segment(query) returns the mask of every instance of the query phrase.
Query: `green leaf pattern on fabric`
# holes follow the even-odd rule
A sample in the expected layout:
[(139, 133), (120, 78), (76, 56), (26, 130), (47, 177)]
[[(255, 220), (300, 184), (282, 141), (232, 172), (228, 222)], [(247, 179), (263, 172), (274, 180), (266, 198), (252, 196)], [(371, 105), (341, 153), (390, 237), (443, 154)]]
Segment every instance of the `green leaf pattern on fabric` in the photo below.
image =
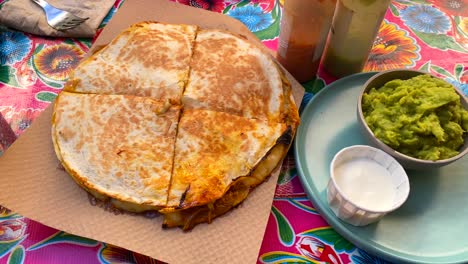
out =
[(280, 16), (278, 16), (270, 26), (262, 30), (260, 30), (253, 33), (261, 40), (269, 40), (274, 39), (279, 36), (280, 30), (280, 26), (279, 28), (280, 22)]
[(251, 1), (249, 0), (243, 0), (237, 4), (236, 7), (242, 7), (249, 4)]
[(422, 65), (419, 69), (419, 70), (427, 72), (430, 72), (430, 69), (431, 61), (428, 61)]
[(291, 253), (287, 252), (275, 251), (276, 252), (271, 252), (264, 254), (260, 256), (260, 259), (262, 263), (276, 264), (291, 263), (320, 263), (318, 262), (310, 259), (301, 255)]
[(59, 231), (51, 236), (35, 244), (30, 246), (27, 250), (30, 251), (36, 250), (43, 247), (53, 244), (60, 243), (68, 243), (80, 245), (85, 246), (95, 246), (99, 243), (97, 241), (90, 239), (73, 235), (66, 233), (62, 231)]
[(399, 12), (397, 8), (392, 4), (390, 6), (390, 10), (394, 16), (399, 16)]
[(323, 89), (326, 85), (324, 80), (320, 78), (316, 78), (312, 80), (302, 84), (306, 92), (308, 92), (314, 94), (318, 93), (321, 89)]
[(333, 229), (330, 227), (325, 227), (321, 228), (318, 228), (305, 231), (299, 234), (301, 236), (313, 236), (334, 246), (334, 249), (338, 252), (348, 252), (348, 253), (354, 250), (355, 246), (351, 243), (349, 242), (340, 235)]
[(289, 246), (293, 245), (295, 238), (293, 229), (286, 217), (274, 206), (272, 206), (272, 212), (275, 218), (277, 223), (279, 236), (282, 244)]
[(12, 249), (22, 242), (26, 237), (27, 236), (22, 236), (24, 237), (20, 237), (14, 240), (8, 241), (0, 241), (0, 258), (4, 256), (9, 253)]
[(461, 75), (464, 69), (464, 66), (461, 64), (456, 64), (454, 69), (455, 77), (458, 80), (460, 80)]
[(3, 83), (4, 83), (10, 86), (19, 88), (20, 86), (17, 81), (16, 78), (16, 74), (15, 76), (16, 69), (8, 65), (0, 65), (0, 82)]
[(315, 208), (307, 206), (295, 199), (290, 198), (288, 199), (289, 203), (290, 203), (296, 207), (302, 210), (312, 214), (318, 215), (318, 213)]
[(279, 176), (277, 184), (282, 185), (287, 183), (291, 181), (297, 174), (297, 169), (295, 168), (290, 169), (285, 171), (282, 171)]
[(455, 77), (453, 75), (443, 68), (436, 65), (431, 65), (431, 69), (438, 73), (439, 74), (455, 79)]
[(45, 91), (43, 92), (39, 92), (36, 94), (36, 98), (38, 101), (49, 102), (53, 102), (57, 96), (57, 94), (52, 92)]
[(414, 34), (424, 42), (428, 45), (434, 48), (436, 48), (444, 51), (448, 50), (452, 50), (460, 52), (468, 52), (468, 50), (465, 49), (456, 42), (453, 37), (446, 35), (440, 34), (426, 33), (413, 30)]
[(17, 246), (11, 253), (8, 259), (7, 263), (10, 264), (20, 264), (24, 263), (25, 255), (25, 251), (24, 247), (20, 245), (21, 246)]

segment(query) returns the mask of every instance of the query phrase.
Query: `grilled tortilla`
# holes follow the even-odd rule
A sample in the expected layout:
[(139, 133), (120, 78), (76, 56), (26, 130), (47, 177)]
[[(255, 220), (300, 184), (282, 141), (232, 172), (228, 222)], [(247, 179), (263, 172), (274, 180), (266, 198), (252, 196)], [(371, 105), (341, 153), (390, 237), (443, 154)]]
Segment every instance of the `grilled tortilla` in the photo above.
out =
[[(164, 227), (180, 226), (186, 230), (201, 222), (210, 222), (214, 218), (224, 213), (244, 200), (253, 187), (261, 183), (278, 164), (284, 155), (291, 138), (290, 129), (283, 123), (275, 123), (248, 118), (227, 113), (198, 109), (185, 109), (179, 124), (175, 151), (174, 166), (168, 200), (167, 207), (161, 211), (165, 216)], [(278, 142), (283, 147), (277, 148)]]
[(188, 78), (190, 60), (197, 27), (189, 25), (175, 25), (150, 22), (142, 22), (132, 26), (118, 35), (111, 43), (81, 62), (75, 70), (64, 90), (81, 93), (116, 94), (146, 96), (175, 102), (179, 102), (186, 82)]
[[(80, 186), (100, 197), (105, 196), (113, 199), (116, 204), (123, 206), (127, 205), (126, 210), (137, 211), (164, 207), (166, 203), (172, 168), (176, 131), (180, 110), (180, 106), (172, 106), (167, 103), (148, 98), (118, 95), (103, 95), (81, 94), (62, 92), (56, 100), (52, 125), (53, 140), (56, 152), (64, 167)], [(131, 204), (139, 205), (132, 208)]]
[(202, 30), (197, 33), (191, 65), (190, 79), (184, 92), (183, 99), (186, 108), (198, 108), (225, 112), (251, 118), (280, 122), (284, 108), (284, 98), (281, 76), (275, 63), (268, 54), (244, 39), (227, 32), (213, 29), (214, 30)]
[(169, 197), (167, 206), (183, 209), (207, 204), (221, 198), (228, 189), (231, 183), (238, 178), (248, 176), (251, 170), (258, 163), (275, 144), (277, 139), (286, 131), (286, 125), (279, 123), (271, 123), (215, 111), (201, 110), (186, 110), (183, 114), (179, 123), (174, 162), (174, 166)]
[[(207, 222), (209, 223), (215, 218), (226, 213), (246, 199), (249, 193), (258, 185), (265, 181), (278, 166), (286, 155), (294, 137), (299, 121), (299, 114), (292, 95), (291, 86), (283, 71), (278, 67), (277, 69), (281, 77), (284, 102), (283, 109), (278, 123), (271, 121), (266, 122), (247, 118), (236, 115), (213, 111), (203, 111), (197, 107), (195, 111), (186, 106), (180, 122), (176, 144), (174, 168), (175, 173), (179, 163), (178, 156), (181, 162), (189, 160), (182, 155), (182, 153), (190, 155), (190, 152), (186, 150), (187, 146), (183, 143), (186, 137), (191, 137), (190, 132), (184, 132), (184, 126), (188, 126), (188, 131), (193, 131), (191, 127), (196, 123), (198, 127), (210, 121), (197, 121), (193, 117), (191, 122), (184, 113), (188, 111), (194, 112), (188, 116), (204, 116), (211, 115), (212, 124), (221, 136), (220, 142), (224, 141), (225, 134), (219, 132), (225, 129), (225, 133), (229, 134), (230, 129), (243, 130), (237, 126), (222, 125), (226, 122), (231, 124), (236, 119), (249, 122), (257, 129), (264, 125), (268, 126), (268, 133), (276, 134), (274, 127), (280, 125), (282, 132), (269, 139), (261, 137), (261, 129), (251, 133), (259, 138), (258, 140), (251, 138), (254, 143), (273, 143), (273, 145), (264, 144), (259, 148), (267, 152), (255, 163), (242, 163), (239, 154), (249, 158), (248, 151), (232, 155), (233, 160), (237, 158), (237, 168), (250, 167), (248, 174), (238, 173), (239, 177), (225, 180), (224, 189), (218, 188), (218, 194), (225, 190), (221, 197), (216, 196), (211, 199), (204, 199), (204, 195), (195, 195), (190, 199), (186, 200), (186, 196), (190, 191), (190, 186), (186, 186), (183, 181), (177, 180), (177, 173), (173, 174), (172, 181), (177, 183), (171, 186), (168, 202), (168, 206), (160, 211), (164, 216), (163, 228), (180, 227), (184, 230), (189, 230), (198, 224)], [(206, 132), (199, 132), (194, 131), (200, 145), (206, 148), (209, 143), (216, 145), (216, 141), (212, 141)], [(226, 179), (228, 173), (218, 168), (218, 174), (210, 173), (212, 178)], [(199, 168), (204, 166), (212, 168), (218, 166), (207, 163), (196, 166)], [(215, 149), (207, 149), (214, 154), (210, 156), (216, 160)], [(216, 192), (211, 189), (211, 185), (206, 192), (212, 195)], [(229, 153), (229, 147), (223, 150)], [(184, 178), (183, 169), (180, 178)], [(204, 143), (203, 134), (207, 136)], [(236, 162), (227, 160), (233, 164)], [(198, 181), (202, 183), (204, 178)], [(186, 205), (192, 203), (191, 207)], [(251, 150), (256, 148), (251, 146)], [(189, 187), (184, 190), (184, 186)], [(193, 143), (189, 145), (198, 145)]]
[[(110, 199), (117, 208), (137, 212), (156, 209), (164, 215), (163, 227), (180, 227), (188, 231), (199, 223), (210, 222), (239, 204), (280, 165), (289, 148), (299, 122), (299, 117), (288, 80), (270, 55), (238, 36), (218, 30), (201, 30), (194, 26), (141, 22), (122, 32), (108, 45), (82, 62), (56, 101), (53, 123), (53, 139), (57, 156), (65, 168), (78, 184), (99, 199)], [(165, 70), (169, 64), (174, 66), (170, 72)]]

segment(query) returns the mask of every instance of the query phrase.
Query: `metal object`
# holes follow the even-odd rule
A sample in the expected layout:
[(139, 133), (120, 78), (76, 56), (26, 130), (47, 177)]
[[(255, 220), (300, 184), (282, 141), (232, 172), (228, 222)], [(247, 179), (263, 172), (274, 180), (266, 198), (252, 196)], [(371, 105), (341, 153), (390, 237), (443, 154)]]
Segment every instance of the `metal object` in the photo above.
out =
[(74, 28), (78, 26), (89, 18), (81, 18), (67, 11), (59, 9), (51, 5), (44, 0), (30, 0), (41, 6), (44, 11), (45, 12), (48, 24), (53, 28), (60, 31), (68, 30)]

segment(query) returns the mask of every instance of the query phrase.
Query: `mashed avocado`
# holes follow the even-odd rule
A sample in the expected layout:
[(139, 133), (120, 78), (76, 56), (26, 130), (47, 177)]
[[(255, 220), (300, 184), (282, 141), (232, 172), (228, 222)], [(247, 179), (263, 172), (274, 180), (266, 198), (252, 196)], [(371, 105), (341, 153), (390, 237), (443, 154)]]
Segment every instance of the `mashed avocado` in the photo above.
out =
[(366, 122), (377, 138), (397, 151), (416, 158), (428, 160), (437, 160), (450, 158), (458, 154), (458, 150), (464, 144), (464, 137), (468, 130), (468, 111), (464, 109), (460, 102), (460, 97), (451, 85), (429, 75), (420, 75), (407, 80), (393, 80), (378, 89), (373, 88), (363, 95), (362, 102), (362, 109)]

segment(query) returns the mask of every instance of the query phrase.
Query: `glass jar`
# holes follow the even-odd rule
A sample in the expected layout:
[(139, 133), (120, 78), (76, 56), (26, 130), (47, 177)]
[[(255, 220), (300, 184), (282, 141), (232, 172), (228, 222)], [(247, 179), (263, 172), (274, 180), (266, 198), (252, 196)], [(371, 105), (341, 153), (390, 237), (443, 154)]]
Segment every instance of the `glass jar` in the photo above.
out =
[(322, 66), (325, 71), (338, 78), (362, 71), (372, 48), (373, 43), (391, 0), (338, 0), (329, 40), (322, 63)]
[(277, 52), (277, 59), (299, 82), (303, 82), (311, 80), (315, 78), (331, 24), (336, 3), (336, 0), (285, 0), (283, 11), (279, 40), (279, 46)]

